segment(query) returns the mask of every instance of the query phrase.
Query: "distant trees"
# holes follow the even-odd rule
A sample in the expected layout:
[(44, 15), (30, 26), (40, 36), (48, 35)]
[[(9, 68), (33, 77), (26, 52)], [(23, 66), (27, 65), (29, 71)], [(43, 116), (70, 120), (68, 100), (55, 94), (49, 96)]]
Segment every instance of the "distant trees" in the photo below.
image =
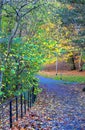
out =
[(74, 4), (70, 1), (71, 2), (61, 0), (61, 2), (59, 1), (54, 2), (39, 0), (23, 0), (25, 1), (20, 0), (16, 1), (17, 0), (4, 0), (6, 1), (1, 0), (0, 3), (0, 95), (6, 95), (6, 97), (14, 95), (26, 90), (34, 84), (36, 87), (35, 80), (36, 80), (35, 75), (38, 71), (43, 63), (46, 61), (49, 62), (56, 60), (56, 54), (60, 60), (63, 55), (63, 59), (68, 59), (69, 57), (72, 64), (72, 69), (75, 69), (75, 55), (79, 60), (79, 70), (82, 70), (83, 60), (85, 60), (84, 54), (85, 48), (85, 36), (84, 38), (85, 31), (84, 27), (85, 15), (84, 16), (85, 9), (85, 5), (81, 4)]
[[(64, 52), (65, 56), (65, 60), (67, 56), (67, 60), (69, 58), (71, 59), (69, 60), (72, 65), (72, 69), (75, 69), (75, 57), (77, 57), (79, 62), (78, 65), (79, 63), (79, 71), (81, 71), (83, 67), (85, 60), (84, 55), (85, 57), (85, 21), (84, 23), (85, 19), (85, 2), (84, 0), (79, 1), (75, 0), (75, 1), (70, 0), (72, 1), (65, 0), (67, 1), (60, 0), (62, 1), (57, 2), (56, 1), (52, 7), (53, 7), (53, 12), (52, 12), (54, 19), (52, 21), (55, 23), (56, 27), (54, 31), (55, 32), (54, 35), (55, 33), (57, 34), (53, 36), (55, 37), (58, 42), (57, 47), (61, 45), (62, 50), (61, 48), (60, 51), (61, 49), (61, 55), (63, 50), (65, 53)], [(55, 22), (59, 20), (60, 21), (59, 23)], [(60, 23), (60, 27), (59, 25)], [(75, 54), (76, 52), (76, 56)]]

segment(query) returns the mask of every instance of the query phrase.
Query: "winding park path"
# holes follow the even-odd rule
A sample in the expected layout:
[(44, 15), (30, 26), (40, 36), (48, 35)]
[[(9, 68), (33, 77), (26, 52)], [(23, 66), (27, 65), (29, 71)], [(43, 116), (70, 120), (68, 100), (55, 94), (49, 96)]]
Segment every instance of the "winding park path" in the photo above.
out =
[(47, 78), (41, 76), (37, 76), (40, 80), (40, 85), (42, 89), (43, 87), (43, 91), (38, 95), (37, 100), (35, 104), (27, 114), (22, 121), (19, 122), (18, 126), (21, 128), (25, 128), (25, 130), (85, 130), (85, 92), (82, 92), (82, 90), (83, 86), (76, 83), (70, 83), (62, 81), (58, 81), (53, 79)]

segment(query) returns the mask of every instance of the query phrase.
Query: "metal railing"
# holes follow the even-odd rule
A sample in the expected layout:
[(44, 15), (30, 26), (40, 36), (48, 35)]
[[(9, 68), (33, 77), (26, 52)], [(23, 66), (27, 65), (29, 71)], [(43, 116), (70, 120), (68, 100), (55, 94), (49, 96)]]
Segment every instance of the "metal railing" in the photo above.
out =
[(14, 122), (18, 121), (18, 119), (23, 118), (23, 117), (26, 113), (26, 111), (30, 108), (31, 108), (34, 103), (36, 96), (34, 93), (34, 87), (32, 87), (32, 88), (27, 91), (29, 92), (25, 92), (23, 93), (19, 96), (17, 96), (6, 102), (0, 105), (0, 130), (7, 130), (11, 128), (12, 128)]

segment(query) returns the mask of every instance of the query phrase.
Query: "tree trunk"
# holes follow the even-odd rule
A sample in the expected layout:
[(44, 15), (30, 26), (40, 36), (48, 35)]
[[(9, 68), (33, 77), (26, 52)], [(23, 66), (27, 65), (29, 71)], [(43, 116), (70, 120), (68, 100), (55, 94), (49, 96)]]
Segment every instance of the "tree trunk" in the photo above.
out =
[[(2, 10), (3, 4), (3, 0), (1, 0), (0, 3), (0, 33), (2, 30)], [(4, 72), (0, 71), (0, 90), (1, 92), (2, 83), (3, 73)]]
[[(0, 0), (0, 33), (2, 30), (2, 10), (3, 4), (3, 0)], [(0, 71), (0, 89), (1, 91), (2, 82), (3, 72)], [(0, 58), (0, 60), (1, 60), (1, 59)]]
[(75, 56), (71, 55), (68, 62), (69, 62), (70, 66), (71, 66), (71, 70), (76, 70), (75, 62), (74, 57)]
[(15, 36), (19, 26), (19, 22), (16, 22), (15, 25), (14, 29), (12, 31), (8, 44), (8, 54), (9, 54), (11, 47), (11, 46), (13, 39)]
[(2, 13), (2, 10), (0, 8), (0, 33), (2, 30), (2, 17), (1, 19), (2, 15), (1, 17)]
[(2, 31), (2, 10), (3, 4), (3, 0), (1, 0), (0, 3), (0, 31)]
[(56, 58), (56, 76), (58, 73), (58, 55)]
[(73, 61), (75, 61), (73, 56), (71, 57), (72, 65), (72, 70), (76, 70), (75, 62)]
[(3, 73), (4, 72), (0, 71), (0, 89), (1, 91), (2, 83)]
[(82, 64), (83, 66), (82, 61), (82, 51), (80, 52), (79, 63), (79, 71), (82, 71)]

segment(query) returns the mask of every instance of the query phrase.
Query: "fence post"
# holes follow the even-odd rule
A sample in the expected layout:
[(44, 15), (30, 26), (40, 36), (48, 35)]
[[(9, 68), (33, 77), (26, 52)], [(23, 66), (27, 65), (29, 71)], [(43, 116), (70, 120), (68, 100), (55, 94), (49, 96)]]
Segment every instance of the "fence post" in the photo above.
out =
[(18, 119), (18, 97), (16, 97), (16, 122)]
[(4, 109), (2, 104), (2, 126), (3, 124), (2, 129), (4, 129)]
[(28, 107), (28, 111), (29, 109), (29, 90), (28, 93), (28, 101), (27, 99), (28, 103), (27, 101)]
[(34, 87), (32, 87), (32, 105), (34, 102)]
[(11, 100), (9, 104), (10, 110), (10, 128), (12, 128), (12, 102)]
[(26, 103), (25, 92), (24, 93), (24, 112), (26, 115)]
[(22, 97), (22, 93), (21, 95), (21, 118), (23, 118), (23, 104)]
[[(35, 100), (34, 87), (33, 87), (29, 89), (27, 93), (27, 95), (25, 95), (26, 93), (20, 95), (19, 97), (17, 96), (10, 100), (6, 103), (9, 107), (9, 120), (8, 118), (9, 122), (9, 125), (11, 129), (13, 125), (13, 114), (15, 111), (15, 114), (16, 118), (15, 116), (16, 122), (18, 120), (19, 116), (19, 104), (18, 104), (20, 101), (20, 117), (23, 118), (23, 115), (26, 114), (26, 110), (28, 106), (28, 109), (31, 108), (31, 107)], [(4, 121), (5, 123), (4, 118), (4, 111), (3, 106), (4, 108), (3, 104), (1, 110), (2, 108), (2, 117), (1, 116), (0, 118), (2, 118), (2, 121), (1, 123), (3, 123), (3, 130), (5, 126)], [(13, 111), (12, 107), (13, 109), (13, 104), (15, 104), (15, 108)], [(28, 99), (28, 100), (25, 99), (29, 98)], [(15, 101), (14, 103), (12, 102)], [(24, 95), (24, 99), (23, 97)]]
[(29, 106), (31, 109), (32, 97), (32, 89), (30, 89), (29, 100), (30, 100), (29, 102)]
[(34, 103), (35, 102), (36, 96), (34, 93), (34, 86), (32, 89), (32, 103)]

